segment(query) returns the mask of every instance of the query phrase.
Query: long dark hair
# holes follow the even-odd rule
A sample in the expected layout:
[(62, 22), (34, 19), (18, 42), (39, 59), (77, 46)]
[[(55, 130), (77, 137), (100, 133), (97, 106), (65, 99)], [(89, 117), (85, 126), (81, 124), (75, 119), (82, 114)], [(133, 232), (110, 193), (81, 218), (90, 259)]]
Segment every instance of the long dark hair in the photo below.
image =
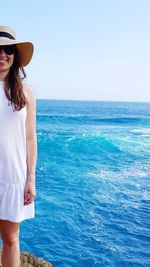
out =
[(26, 78), (26, 75), (23, 67), (21, 64), (19, 53), (17, 49), (18, 48), (16, 48), (14, 56), (14, 60), (12, 65), (7, 76), (5, 80), (5, 84), (4, 88), (6, 96), (11, 103), (11, 106), (12, 104), (14, 110), (18, 111), (22, 109), (27, 103), (26, 97), (25, 96), (23, 92), (22, 81), (22, 80)]

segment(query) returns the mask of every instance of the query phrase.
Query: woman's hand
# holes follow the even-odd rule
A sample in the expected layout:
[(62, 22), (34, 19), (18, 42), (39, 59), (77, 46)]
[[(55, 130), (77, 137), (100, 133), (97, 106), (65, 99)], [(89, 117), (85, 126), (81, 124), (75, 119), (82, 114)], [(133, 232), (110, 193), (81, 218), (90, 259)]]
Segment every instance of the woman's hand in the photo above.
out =
[(28, 181), (26, 184), (24, 194), (24, 205), (28, 205), (32, 203), (34, 200), (36, 196), (35, 181)]

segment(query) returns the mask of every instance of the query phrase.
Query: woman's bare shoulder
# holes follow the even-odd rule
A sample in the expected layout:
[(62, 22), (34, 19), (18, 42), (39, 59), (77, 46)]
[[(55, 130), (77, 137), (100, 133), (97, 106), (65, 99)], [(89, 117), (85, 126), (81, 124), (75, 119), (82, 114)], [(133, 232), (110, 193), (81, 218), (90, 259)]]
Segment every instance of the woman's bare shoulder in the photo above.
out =
[(35, 100), (36, 98), (36, 93), (34, 87), (30, 84), (24, 83), (22, 84), (23, 92), (26, 98), (28, 103), (29, 103)]

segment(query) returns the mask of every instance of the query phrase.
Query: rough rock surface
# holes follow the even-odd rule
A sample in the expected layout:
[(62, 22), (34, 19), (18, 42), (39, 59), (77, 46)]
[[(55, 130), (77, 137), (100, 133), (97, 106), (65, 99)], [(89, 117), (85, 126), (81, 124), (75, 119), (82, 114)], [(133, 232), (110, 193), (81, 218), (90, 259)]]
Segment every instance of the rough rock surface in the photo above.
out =
[[(51, 263), (47, 262), (43, 259), (42, 258), (38, 258), (34, 255), (32, 253), (22, 252), (21, 253), (21, 263), (20, 267), (34, 267), (32, 266), (37, 267), (54, 267)], [(0, 250), (0, 258), (1, 256), (1, 248)], [(1, 263), (0, 266), (2, 266)]]

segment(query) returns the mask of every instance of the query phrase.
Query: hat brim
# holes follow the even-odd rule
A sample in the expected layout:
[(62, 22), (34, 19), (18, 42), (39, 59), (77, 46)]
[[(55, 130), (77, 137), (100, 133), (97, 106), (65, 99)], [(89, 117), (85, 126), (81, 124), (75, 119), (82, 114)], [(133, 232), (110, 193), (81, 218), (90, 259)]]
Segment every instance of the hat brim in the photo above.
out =
[(29, 63), (31, 59), (33, 54), (34, 48), (33, 44), (30, 42), (20, 42), (22, 43), (17, 43), (16, 45), (19, 52), (21, 62), (23, 66), (25, 66)]
[(33, 55), (34, 47), (32, 43), (31, 42), (27, 42), (21, 41), (20, 42), (15, 40), (9, 40), (4, 38), (0, 38), (0, 46), (7, 45), (11, 45), (16, 44), (16, 46), (20, 56), (20, 59), (22, 66), (26, 66), (30, 61)]

